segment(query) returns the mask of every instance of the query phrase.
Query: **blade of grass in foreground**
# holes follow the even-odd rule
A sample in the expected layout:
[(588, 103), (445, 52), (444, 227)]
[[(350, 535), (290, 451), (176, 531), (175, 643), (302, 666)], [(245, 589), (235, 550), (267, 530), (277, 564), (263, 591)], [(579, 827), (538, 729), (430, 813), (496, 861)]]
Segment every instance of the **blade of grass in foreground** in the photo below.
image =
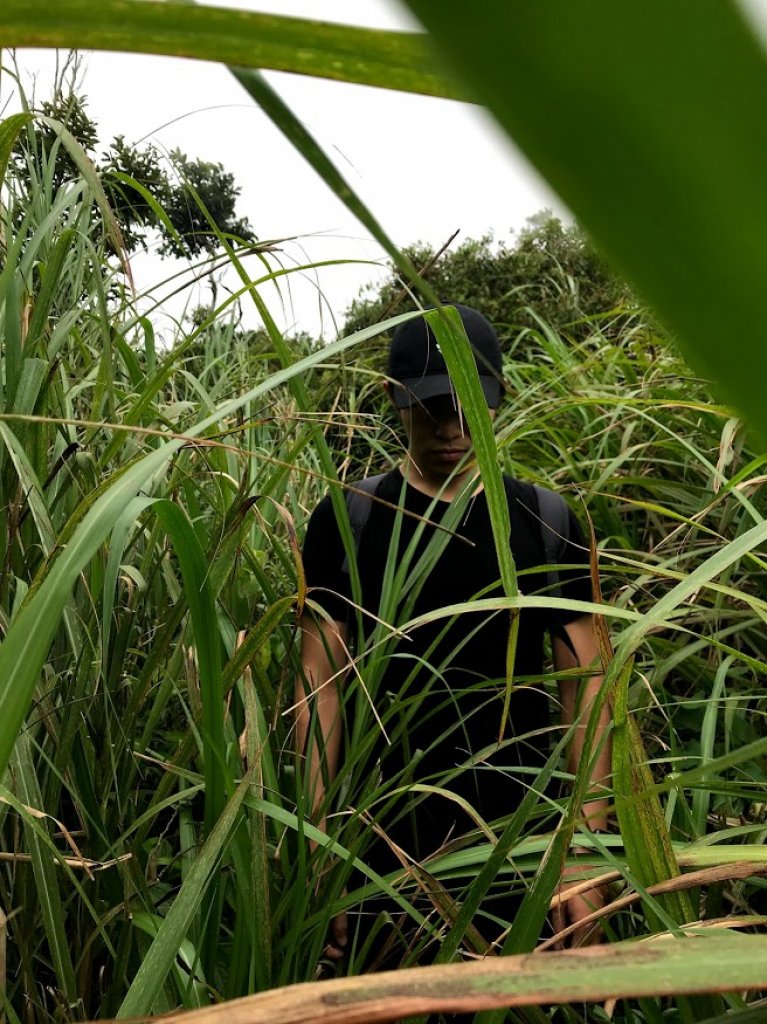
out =
[[(492, 424), (484, 394), (479, 381), (477, 367), (458, 310), (447, 307), (426, 315), (440, 343), (468, 425), (480, 470), (482, 484), (485, 490), (504, 594), (513, 598), (518, 592), (515, 568), (510, 546), (510, 514)], [(505, 733), (511, 700), (519, 625), (519, 612), (511, 609), (506, 658), (506, 681), (503, 707), (499, 722), (499, 743)]]
[(516, 1006), (602, 1001), (606, 999), (715, 991), (730, 992), (767, 986), (767, 937), (720, 934), (695, 937), (683, 942), (626, 942), (577, 950), (501, 959), (491, 957), (477, 963), (418, 968), (311, 983), (277, 990), (243, 999), (236, 1006), (221, 1004), (190, 1015), (173, 1014), (167, 1017), (168, 1024), (217, 1024), (232, 1020), (236, 1011), (247, 1024), (317, 1024), (330, 1018), (337, 1024), (348, 1022), (390, 1022), (419, 1013), (458, 1012)]
[(459, 84), (441, 71), (436, 53), (424, 34), (383, 31), (218, 7), (167, 2), (124, 3), (119, 0), (59, 0), (54, 4), (29, 5), (25, 0), (5, 0), (0, 10), (0, 35), (4, 47), (47, 47), (165, 54), (309, 75), (436, 96), (456, 98), (465, 94)]

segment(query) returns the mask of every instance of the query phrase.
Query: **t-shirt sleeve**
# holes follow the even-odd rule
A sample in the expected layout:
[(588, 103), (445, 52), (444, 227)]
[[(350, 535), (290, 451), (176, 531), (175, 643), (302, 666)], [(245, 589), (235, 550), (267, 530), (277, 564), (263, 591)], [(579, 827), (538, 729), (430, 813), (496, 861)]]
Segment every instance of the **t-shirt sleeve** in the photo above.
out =
[(305, 575), (310, 599), (320, 605), (329, 616), (340, 623), (348, 619), (350, 587), (349, 575), (343, 571), (345, 552), (329, 495), (319, 503), (310, 517), (302, 552)]
[[(593, 600), (590, 570), (589, 547), (579, 523), (572, 511), (568, 509), (568, 534), (562, 541), (558, 554), (558, 564), (566, 567), (558, 571), (560, 590), (560, 596), (569, 599), (589, 602)], [(578, 618), (585, 613), (574, 610), (557, 609), (554, 615), (554, 627), (561, 626)]]

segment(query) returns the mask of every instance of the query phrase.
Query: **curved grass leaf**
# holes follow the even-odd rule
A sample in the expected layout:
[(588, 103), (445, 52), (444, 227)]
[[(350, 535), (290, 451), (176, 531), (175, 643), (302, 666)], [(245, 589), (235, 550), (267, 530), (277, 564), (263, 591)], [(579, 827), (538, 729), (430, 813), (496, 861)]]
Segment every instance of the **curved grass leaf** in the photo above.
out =
[(137, 3), (118, 0), (65, 0), (31, 7), (22, 0), (5, 0), (0, 11), (0, 35), (4, 47), (46, 47), (136, 52), (173, 55), (243, 66), (292, 72), (443, 97), (461, 97), (465, 91), (439, 68), (439, 60), (426, 35), (367, 29), (209, 6), (147, 0)]
[(0, 123), (0, 182), (4, 179), (10, 156), (21, 132), (35, 117), (26, 111), (9, 116)]
[(127, 280), (133, 285), (131, 271), (120, 227), (105, 193), (99, 174), (90, 158), (82, 146), (70, 131), (58, 120), (38, 114), (39, 119), (58, 136), (90, 189), (103, 218), (107, 234), (121, 261)]
[[(513, 598), (518, 592), (514, 562), (510, 546), (510, 518), (506, 493), (498, 458), (497, 446), (487, 405), (479, 380), (477, 366), (458, 311), (448, 306), (426, 316), (439, 340), (467, 422), (480, 470), (482, 485), (485, 490), (503, 589), (506, 596)], [(499, 743), (505, 732), (510, 708), (519, 624), (518, 612), (510, 608), (509, 629), (506, 657), (506, 681), (503, 707), (499, 725)]]
[[(36, 887), (36, 895), (40, 902), (40, 909), (58, 986), (70, 1004), (74, 1004), (76, 1000), (76, 985), (71, 953), (67, 940), (65, 925), (65, 916), (54, 861), (42, 838), (38, 834), (37, 823), (27, 822), (25, 830), (26, 842), (30, 851)], [(15, 746), (14, 754), (15, 782), (20, 800), (28, 807), (41, 808), (42, 798), (30, 748), (29, 736), (23, 735)]]
[[(634, 876), (644, 888), (654, 883), (681, 874), (674, 854), (657, 794), (651, 793), (653, 780), (642, 741), (635, 722), (628, 709), (628, 688), (633, 664), (630, 660), (624, 666), (615, 684), (613, 747), (613, 779), (616, 814), (628, 861)], [(688, 893), (678, 892), (662, 900), (661, 905), (669, 919), (679, 925), (695, 920), (696, 916)], [(648, 909), (649, 920), (655, 930), (661, 930), (662, 925)]]
[[(490, 957), (478, 963), (419, 968), (311, 983), (253, 996), (238, 1003), (237, 1010), (249, 1024), (319, 1024), (331, 1015), (335, 1024), (393, 1021), (419, 1013), (461, 1012), (502, 1007), (602, 1001), (607, 999), (715, 991), (731, 992), (767, 986), (767, 937), (720, 934), (694, 937), (683, 941), (626, 942), (584, 949), (499, 959)], [(205, 1024), (231, 1019), (233, 1008), (224, 1004), (195, 1014), (192, 1020)], [(167, 1019), (174, 1024), (182, 1019), (175, 1015)]]

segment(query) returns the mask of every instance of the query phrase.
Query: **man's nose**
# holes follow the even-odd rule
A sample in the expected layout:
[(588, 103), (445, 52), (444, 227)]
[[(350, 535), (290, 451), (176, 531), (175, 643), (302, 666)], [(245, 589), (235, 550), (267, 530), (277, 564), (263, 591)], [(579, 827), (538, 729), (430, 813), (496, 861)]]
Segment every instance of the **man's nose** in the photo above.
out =
[(449, 440), (464, 436), (468, 431), (465, 418), (459, 414), (457, 410), (453, 410), (435, 418), (435, 434), (442, 439)]

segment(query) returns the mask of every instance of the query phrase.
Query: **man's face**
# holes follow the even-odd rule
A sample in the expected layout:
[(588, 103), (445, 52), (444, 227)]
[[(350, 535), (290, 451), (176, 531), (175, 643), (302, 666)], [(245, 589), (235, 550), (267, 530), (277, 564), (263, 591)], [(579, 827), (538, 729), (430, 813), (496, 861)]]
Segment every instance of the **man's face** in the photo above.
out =
[[(461, 413), (456, 398), (451, 395), (443, 395), (414, 404), (410, 407), (398, 410), (408, 437), (408, 449), (411, 461), (426, 480), (444, 481), (461, 465), (465, 465), (469, 460), (472, 449), (472, 443), (467, 424)], [(495, 417), (496, 409), (489, 409), (491, 418)]]

